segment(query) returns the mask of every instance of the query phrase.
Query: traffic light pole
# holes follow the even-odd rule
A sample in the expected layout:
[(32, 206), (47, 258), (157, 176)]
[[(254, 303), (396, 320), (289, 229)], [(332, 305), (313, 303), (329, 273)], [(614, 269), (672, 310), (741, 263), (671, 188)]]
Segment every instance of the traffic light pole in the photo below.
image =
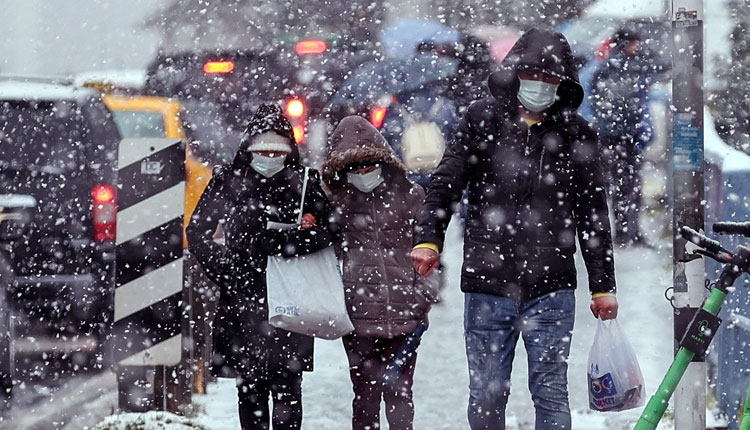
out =
[[(673, 197), (673, 277), (675, 311), (674, 320), (674, 334), (676, 347), (686, 330), (688, 323), (705, 298), (706, 291), (704, 287), (705, 267), (703, 259), (690, 254), (686, 247), (686, 241), (680, 237), (678, 230), (680, 226), (688, 226), (700, 232), (704, 227), (704, 216), (702, 203), (704, 194), (703, 155), (703, 35), (703, 0), (672, 0), (671, 15), (674, 40), (673, 59), (673, 129), (671, 146)], [(706, 365), (704, 356), (695, 356), (687, 366), (685, 373), (675, 392), (674, 412), (676, 430), (705, 430)]]

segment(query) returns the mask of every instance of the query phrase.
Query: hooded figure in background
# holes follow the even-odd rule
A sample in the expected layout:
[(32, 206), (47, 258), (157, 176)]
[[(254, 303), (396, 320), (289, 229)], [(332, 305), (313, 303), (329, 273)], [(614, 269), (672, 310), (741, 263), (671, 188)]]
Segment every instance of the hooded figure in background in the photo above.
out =
[(570, 47), (561, 33), (532, 29), (521, 36), (497, 71), (489, 77), (490, 95), (470, 105), (432, 178), (419, 219), (419, 227), (412, 259), (419, 274), (427, 276), (438, 266), (447, 224), (462, 193), (468, 186), (468, 207), (465, 226), (461, 288), (465, 295), (464, 327), (470, 375), (469, 423), (472, 429), (503, 429), (516, 341), (522, 336), (529, 358), (529, 384), (536, 411), (536, 429), (571, 429), (567, 384), (567, 364), (575, 312), (576, 269), (574, 259), (577, 236), (588, 274), (594, 316), (609, 320), (618, 314), (606, 190), (596, 133), (575, 111), (584, 99)]
[(427, 314), (437, 297), (438, 276), (421, 278), (416, 273), (408, 256), (412, 248), (417, 215), (424, 199), (424, 190), (407, 179), (406, 169), (382, 135), (364, 117), (350, 116), (343, 119), (332, 134), (329, 155), (322, 169), (323, 180), (331, 192), (336, 222), (342, 238), (343, 276), (347, 307), (356, 331), (343, 339), (349, 363), (354, 392), (352, 429), (360, 430), (380, 428), (380, 412), (381, 398), (385, 401), (389, 428), (393, 430), (412, 430), (414, 410), (412, 398), (412, 384), (417, 355), (416, 347), (422, 332), (427, 328)]
[[(243, 430), (270, 429), (268, 405), (269, 395), (273, 395), (273, 429), (300, 429), (302, 417), (301, 393), (302, 371), (312, 371), (313, 353), (313, 338), (271, 327), (268, 323), (268, 315), (265, 271), (269, 255), (295, 256), (308, 254), (332, 245), (334, 238), (328, 227), (331, 211), (330, 205), (321, 187), (317, 172), (311, 171), (306, 195), (301, 228), (289, 230), (267, 229), (267, 222), (296, 223), (303, 184), (304, 170), (300, 163), (291, 125), (278, 106), (267, 104), (259, 107), (248, 126), (234, 161), (216, 169), (193, 214), (187, 232), (190, 252), (194, 254), (208, 277), (220, 286), (220, 297), (213, 327), (214, 345), (213, 373), (217, 376), (237, 378), (240, 420)], [(224, 231), (226, 247), (215, 243), (212, 238), (218, 226)]]
[(457, 72), (452, 78), (449, 95), (457, 109), (457, 113), (462, 114), (473, 101), (480, 99), (485, 95), (484, 84), (496, 65), (489, 48), (489, 44), (472, 35), (462, 34), (460, 41), (455, 44), (455, 56), (458, 60)]
[(648, 91), (653, 82), (655, 75), (664, 68), (650, 56), (642, 42), (639, 34), (630, 30), (620, 30), (613, 39), (614, 46), (609, 57), (594, 77), (591, 99), (594, 113), (592, 121), (596, 128), (606, 151), (606, 160), (613, 193), (612, 197), (615, 216), (615, 240), (621, 247), (644, 242), (639, 226), (639, 217), (642, 205), (642, 185), (640, 174), (642, 163), (642, 152), (653, 136), (648, 106)]

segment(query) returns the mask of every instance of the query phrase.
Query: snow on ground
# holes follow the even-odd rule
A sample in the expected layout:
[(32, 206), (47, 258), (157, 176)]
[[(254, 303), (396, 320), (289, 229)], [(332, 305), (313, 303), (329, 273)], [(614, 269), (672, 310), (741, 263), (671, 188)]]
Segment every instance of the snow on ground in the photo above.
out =
[(167, 412), (150, 411), (145, 413), (130, 413), (118, 414), (110, 416), (93, 428), (93, 430), (205, 430), (204, 428), (196, 424), (190, 419)]
[[(415, 376), (414, 391), (416, 413), (414, 427), (418, 429), (445, 430), (468, 429), (466, 411), (468, 395), (468, 374), (463, 337), (463, 297), (458, 287), (462, 257), (462, 238), (456, 222), (450, 224), (444, 257), (449, 282), (442, 302), (433, 309), (430, 315), (431, 324), (420, 347)], [(616, 270), (619, 292), (621, 325), (637, 353), (646, 383), (646, 392), (650, 398), (672, 360), (672, 314), (670, 306), (664, 297), (664, 291), (671, 283), (671, 245), (663, 249), (634, 248), (616, 251)], [(303, 387), (304, 411), (303, 430), (344, 430), (350, 428), (352, 394), (345, 354), (340, 341), (316, 341), (315, 372), (306, 373)], [(589, 310), (590, 300), (583, 261), (578, 257), (579, 285), (575, 327), (568, 374), (574, 430), (631, 429), (643, 408), (617, 413), (601, 413), (589, 411), (586, 370), (589, 350), (597, 325)], [(221, 378), (217, 383), (209, 386), (207, 396), (195, 396), (201, 412), (196, 420), (210, 430), (239, 429), (234, 381)], [(534, 411), (527, 385), (526, 356), (522, 341), (518, 345), (512, 377), (512, 391), (508, 407), (508, 429), (533, 429)], [(667, 424), (658, 428), (665, 429), (672, 427)], [(381, 416), (385, 429), (385, 414)]]

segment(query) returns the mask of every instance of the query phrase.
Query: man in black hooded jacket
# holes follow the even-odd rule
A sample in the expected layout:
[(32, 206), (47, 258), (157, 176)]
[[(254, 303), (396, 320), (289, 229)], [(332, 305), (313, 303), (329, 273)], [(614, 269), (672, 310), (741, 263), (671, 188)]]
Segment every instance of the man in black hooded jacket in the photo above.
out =
[(567, 387), (567, 363), (574, 320), (576, 276), (574, 257), (577, 236), (588, 274), (594, 316), (606, 319), (617, 317), (615, 277), (605, 183), (599, 158), (600, 150), (595, 132), (576, 112), (583, 96), (570, 48), (562, 34), (532, 29), (521, 37), (497, 71), (489, 77), (490, 96), (471, 104), (433, 176), (419, 220), (419, 231), (412, 257), (416, 270), (425, 277), (438, 265), (448, 221), (464, 189), (469, 187), (461, 287), (465, 295), (465, 336), (470, 375), (469, 421), (472, 429), (504, 429), (514, 351), (518, 338), (522, 336), (529, 358), (529, 384), (536, 411), (536, 429), (571, 429)]

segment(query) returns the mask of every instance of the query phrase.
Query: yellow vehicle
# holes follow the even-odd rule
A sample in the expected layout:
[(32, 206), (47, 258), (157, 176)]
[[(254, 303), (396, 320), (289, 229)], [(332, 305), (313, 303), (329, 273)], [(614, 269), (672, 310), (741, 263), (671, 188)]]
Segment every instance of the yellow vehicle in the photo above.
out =
[[(187, 140), (181, 117), (182, 106), (178, 101), (161, 97), (134, 95), (107, 94), (102, 97), (105, 104), (111, 112), (122, 138), (177, 138)], [(186, 227), (202, 193), (211, 177), (212, 173), (211, 167), (206, 165), (196, 156), (192, 153), (189, 143), (186, 147), (186, 189), (184, 227)], [(187, 240), (183, 232), (183, 245), (187, 248)]]

